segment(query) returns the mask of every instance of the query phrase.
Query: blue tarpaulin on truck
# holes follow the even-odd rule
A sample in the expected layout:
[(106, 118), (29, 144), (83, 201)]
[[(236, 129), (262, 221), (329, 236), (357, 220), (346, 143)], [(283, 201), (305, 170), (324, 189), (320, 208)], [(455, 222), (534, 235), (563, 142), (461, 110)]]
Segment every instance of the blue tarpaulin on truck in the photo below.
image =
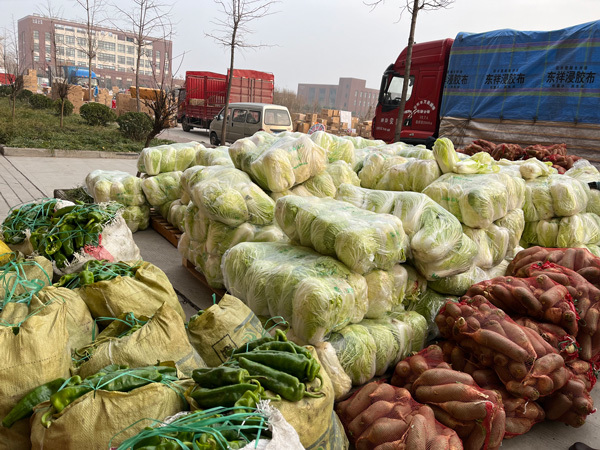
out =
[(483, 33), (459, 33), (452, 46), (445, 83), (440, 116), (470, 119), (488, 118), (535, 121), (554, 121), (584, 123), (600, 123), (600, 20), (555, 31), (524, 32), (507, 29)]
[[(75, 72), (74, 76), (77, 77), (89, 77), (89, 71), (86, 69), (77, 69)], [(92, 71), (91, 76), (93, 77), (91, 78), (96, 78), (96, 74)]]

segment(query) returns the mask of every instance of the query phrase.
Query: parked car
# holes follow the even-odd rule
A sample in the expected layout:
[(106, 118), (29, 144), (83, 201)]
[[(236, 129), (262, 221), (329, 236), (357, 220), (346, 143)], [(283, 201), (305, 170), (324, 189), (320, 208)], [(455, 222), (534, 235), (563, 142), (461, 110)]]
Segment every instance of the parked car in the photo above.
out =
[[(226, 140), (229, 142), (234, 142), (239, 139), (251, 136), (258, 131), (265, 131), (273, 133), (277, 133), (285, 131), (293, 131), (292, 120), (287, 107), (279, 105), (260, 103), (233, 103), (229, 105), (227, 117)], [(221, 137), (222, 129), (224, 107), (216, 117), (211, 121), (209, 131), (210, 143), (213, 145), (219, 145), (222, 141)]]

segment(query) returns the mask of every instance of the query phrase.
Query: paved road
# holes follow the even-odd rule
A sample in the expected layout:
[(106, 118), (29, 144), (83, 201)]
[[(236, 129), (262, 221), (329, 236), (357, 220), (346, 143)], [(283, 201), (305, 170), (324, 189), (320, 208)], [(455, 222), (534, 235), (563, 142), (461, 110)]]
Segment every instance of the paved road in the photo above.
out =
[(167, 129), (162, 132), (159, 136), (160, 138), (172, 140), (176, 142), (182, 142), (197, 141), (201, 143), (206, 146), (210, 145), (208, 130), (195, 128), (189, 132), (184, 132), (179, 123), (176, 128)]

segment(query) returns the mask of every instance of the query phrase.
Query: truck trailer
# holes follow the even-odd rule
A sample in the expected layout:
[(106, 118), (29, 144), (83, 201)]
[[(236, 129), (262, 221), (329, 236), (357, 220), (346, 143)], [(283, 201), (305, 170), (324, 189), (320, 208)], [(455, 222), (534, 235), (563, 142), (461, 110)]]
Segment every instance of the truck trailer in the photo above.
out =
[[(218, 74), (213, 72), (199, 71), (187, 71), (184, 88), (179, 90), (177, 119), (184, 131), (189, 131), (195, 127), (208, 129), (212, 120), (221, 110), (225, 105), (228, 75)], [(230, 103), (250, 102), (255, 103), (273, 103), (274, 79), (273, 74), (259, 71), (234, 69), (230, 97)]]
[[(495, 142), (508, 142), (524, 145), (565, 143), (572, 153), (591, 159), (600, 148), (600, 20), (553, 31), (519, 31), (508, 29), (478, 33), (461, 32), (455, 38), (415, 44), (413, 50), (408, 91), (400, 140), (412, 144), (425, 144), (430, 147), (437, 137), (448, 137), (459, 147), (479, 138)], [(376, 114), (373, 121), (373, 137), (390, 143), (394, 140), (406, 63), (407, 50), (403, 49), (395, 63), (388, 67), (383, 75)]]

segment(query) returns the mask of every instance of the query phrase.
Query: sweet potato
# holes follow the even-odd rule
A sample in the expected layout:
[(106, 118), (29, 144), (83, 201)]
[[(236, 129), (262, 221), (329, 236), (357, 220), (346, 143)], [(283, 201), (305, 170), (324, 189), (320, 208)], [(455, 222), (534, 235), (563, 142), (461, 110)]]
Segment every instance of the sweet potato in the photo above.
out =
[(475, 385), (473, 378), (468, 374), (449, 369), (443, 369), (433, 368), (435, 369), (430, 369), (421, 374), (419, 378), (413, 384), (413, 388), (415, 391), (418, 387), (423, 385), (428, 386), (436, 386), (451, 383), (461, 383), (472, 386)]
[(409, 363), (410, 367), (412, 372), (413, 372), (418, 375), (426, 371), (429, 367), (424, 357), (419, 354), (418, 354), (411, 357), (410, 356)]
[(391, 412), (394, 407), (394, 403), (382, 401), (374, 403), (361, 413), (353, 420), (352, 420), (348, 426), (348, 432), (353, 439), (357, 439), (365, 430), (367, 428), (378, 419), (386, 416)]
[(502, 442), (505, 432), (505, 427), (506, 417), (505, 412), (503, 408), (497, 408), (494, 412), (491, 425), (490, 433), (488, 441), (488, 449), (495, 449), (499, 448)]
[(546, 400), (544, 404), (545, 408), (546, 418), (550, 420), (557, 420), (567, 412), (572, 406), (573, 402), (562, 392), (558, 392), (553, 394), (550, 398)]
[(355, 417), (370, 406), (371, 402), (369, 395), (379, 387), (379, 383), (375, 382), (371, 382), (363, 387), (352, 397), (338, 404), (338, 412), (340, 412), (341, 419), (347, 423), (351, 422)]
[(438, 406), (448, 412), (453, 417), (459, 420), (469, 421), (470, 420), (483, 420), (488, 414), (488, 408), (492, 408), (493, 404), (486, 400), (481, 400), (472, 402), (452, 401), (438, 403)]
[(524, 398), (528, 400), (536, 401), (540, 396), (539, 391), (532, 386), (527, 386), (517, 381), (511, 380), (505, 383), (506, 389), (512, 394)]
[(428, 435), (426, 418), (419, 414), (413, 416), (412, 422), (410, 422), (405, 441), (407, 448), (413, 450), (427, 450), (427, 437)]
[(377, 446), (374, 450), (406, 450), (407, 448), (405, 443), (400, 440), (399, 440), (391, 442), (387, 442), (383, 444)]
[(459, 383), (451, 383), (437, 386), (419, 386), (415, 389), (414, 394), (415, 400), (421, 403), (441, 403), (449, 401), (456, 401), (469, 402), (473, 401), (486, 400), (487, 396), (472, 386)]
[(527, 433), (536, 422), (526, 418), (512, 417), (511, 418), (507, 417), (505, 421), (505, 432), (504, 439), (509, 439), (513, 437)]
[(366, 429), (356, 442), (356, 450), (367, 450), (377, 446), (386, 442), (400, 440), (408, 428), (408, 424), (403, 420), (383, 417), (378, 419)]
[(482, 424), (473, 428), (472, 432), (467, 438), (463, 440), (463, 444), (464, 450), (480, 450), (484, 447), (487, 436), (487, 430)]
[(513, 341), (506, 337), (485, 329), (481, 329), (467, 334), (477, 343), (483, 346), (506, 355), (507, 357), (516, 361), (524, 363), (531, 358), (531, 354), (526, 350), (513, 342)]
[[(383, 401), (392, 402), (396, 399), (396, 389), (400, 389), (386, 383), (381, 383), (369, 396), (370, 402), (375, 403), (379, 401)], [(402, 389), (402, 391), (409, 392), (403, 389)]]
[(557, 353), (550, 353), (535, 360), (532, 369), (532, 376), (537, 377), (543, 375), (548, 375), (563, 366), (564, 366), (564, 361), (562, 357)]

